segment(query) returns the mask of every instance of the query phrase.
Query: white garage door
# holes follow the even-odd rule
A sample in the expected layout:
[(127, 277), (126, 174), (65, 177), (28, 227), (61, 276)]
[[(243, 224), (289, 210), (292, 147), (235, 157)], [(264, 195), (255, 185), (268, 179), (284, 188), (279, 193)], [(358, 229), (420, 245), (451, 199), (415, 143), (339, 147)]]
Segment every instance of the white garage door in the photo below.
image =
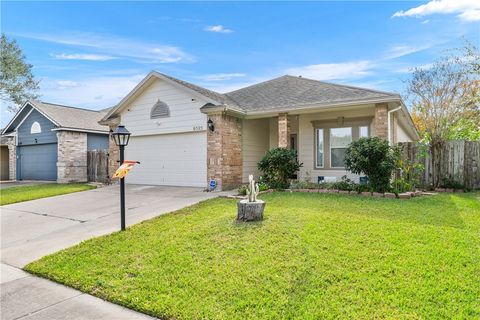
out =
[(142, 163), (135, 166), (126, 178), (126, 183), (140, 184), (205, 187), (207, 184), (207, 138), (205, 132), (194, 132), (190, 133), (170, 134), (135, 137), (131, 137), (126, 150), (125, 160), (136, 160)]

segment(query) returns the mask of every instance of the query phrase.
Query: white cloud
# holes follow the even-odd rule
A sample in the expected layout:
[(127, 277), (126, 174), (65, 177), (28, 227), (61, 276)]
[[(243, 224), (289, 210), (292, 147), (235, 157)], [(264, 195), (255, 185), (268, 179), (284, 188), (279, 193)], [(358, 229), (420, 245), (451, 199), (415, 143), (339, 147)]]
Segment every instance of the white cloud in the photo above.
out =
[(16, 36), (55, 43), (73, 47), (87, 48), (96, 52), (91, 55), (102, 55), (116, 57), (130, 58), (149, 63), (162, 63), (183, 62), (190, 63), (196, 61), (192, 56), (176, 46), (167, 45), (153, 42), (146, 42), (133, 39), (124, 38), (108, 35), (88, 33), (67, 33), (63, 34), (12, 34)]
[(401, 57), (418, 52), (425, 50), (431, 47), (431, 45), (414, 46), (406, 45), (396, 45), (387, 50), (385, 57), (387, 59), (393, 59)]
[(422, 20), (421, 24), (428, 24), (430, 21), (427, 19), (423, 21)]
[[(55, 102), (67, 105), (96, 109), (100, 109), (113, 106), (117, 103), (137, 85), (145, 75), (142, 74), (131, 76), (104, 76), (70, 80), (62, 80), (46, 78), (42, 80), (42, 88), (40, 92), (43, 101), (51, 102)], [(60, 85), (63, 89), (59, 90)]]
[(459, 18), (465, 21), (471, 22), (472, 21), (480, 21), (480, 9), (475, 9), (477, 10), (468, 10), (464, 12), (459, 15)]
[(292, 75), (319, 80), (327, 80), (352, 79), (362, 77), (371, 74), (373, 67), (371, 61), (361, 60), (359, 61), (345, 62), (339, 63), (321, 64), (309, 65), (301, 67), (290, 68), (286, 70), (287, 73)]
[(116, 58), (108, 55), (92, 54), (67, 54), (63, 53), (61, 54), (57, 54), (51, 55), (55, 58), (61, 60), (77, 60), (98, 61), (106, 61), (111, 60)]
[(233, 31), (233, 30), (226, 28), (222, 25), (215, 25), (211, 26), (207, 26), (205, 29), (205, 31), (220, 33), (232, 33)]
[(398, 11), (391, 17), (421, 17), (434, 14), (456, 14), (462, 20), (470, 22), (480, 20), (480, 1), (476, 0), (434, 0), (427, 3), (410, 9), (406, 11)]
[(198, 79), (200, 79), (204, 81), (221, 81), (230, 80), (236, 78), (244, 77), (247, 75), (243, 73), (220, 73), (216, 74), (209, 74), (195, 77)]
[(57, 84), (59, 89), (61, 89), (72, 88), (82, 86), (77, 82), (69, 80), (60, 80), (55, 83)]

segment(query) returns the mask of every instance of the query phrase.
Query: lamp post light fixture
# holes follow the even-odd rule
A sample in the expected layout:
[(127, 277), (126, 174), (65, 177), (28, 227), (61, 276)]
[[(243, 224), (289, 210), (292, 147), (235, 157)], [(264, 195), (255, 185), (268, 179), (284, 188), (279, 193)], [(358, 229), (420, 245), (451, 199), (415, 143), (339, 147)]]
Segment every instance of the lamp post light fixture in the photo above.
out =
[[(122, 165), (124, 161), (124, 148), (128, 145), (129, 139), (131, 133), (123, 125), (119, 125), (111, 134), (114, 141), (117, 146), (119, 146), (120, 154), (120, 165)], [(121, 218), (121, 230), (124, 231), (125, 229), (125, 182), (124, 178), (120, 178), (120, 196)]]

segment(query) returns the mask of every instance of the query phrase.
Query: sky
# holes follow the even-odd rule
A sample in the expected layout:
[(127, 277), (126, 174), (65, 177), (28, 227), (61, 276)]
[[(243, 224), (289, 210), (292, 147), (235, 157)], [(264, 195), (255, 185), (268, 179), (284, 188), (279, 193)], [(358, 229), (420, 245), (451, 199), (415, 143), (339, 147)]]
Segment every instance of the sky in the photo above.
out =
[[(39, 96), (42, 101), (95, 109), (110, 107), (118, 103), (150, 70), (156, 70), (222, 93), (280, 76), (285, 74), (400, 93), (404, 93), (404, 83), (413, 67), (427, 67), (437, 58), (452, 48), (460, 47), (465, 39), (480, 47), (480, 0), (439, 0), (435, 1), (384, 1), (286, 2), (21, 2), (1, 1), (1, 30), (11, 39), (15, 39), (24, 52), (27, 62), (33, 65), (33, 73), (40, 82)], [(2, 101), (0, 125), (4, 127), (13, 116)]]

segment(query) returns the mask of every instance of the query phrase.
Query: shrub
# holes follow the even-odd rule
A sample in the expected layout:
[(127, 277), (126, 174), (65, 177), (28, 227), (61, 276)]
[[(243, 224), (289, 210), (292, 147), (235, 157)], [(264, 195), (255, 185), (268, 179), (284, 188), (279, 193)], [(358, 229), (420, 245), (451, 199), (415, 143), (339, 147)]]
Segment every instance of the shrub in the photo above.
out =
[(247, 185), (241, 185), (238, 189), (238, 194), (243, 196), (247, 194)]
[(263, 177), (270, 186), (277, 189), (284, 189), (288, 187), (288, 181), (300, 168), (302, 164), (298, 162), (296, 151), (284, 148), (276, 148), (268, 151), (258, 164), (258, 169), (264, 173)]
[(399, 152), (398, 148), (389, 146), (388, 141), (375, 137), (370, 137), (368, 138), (361, 138), (351, 143), (346, 151), (345, 160), (346, 169), (356, 174), (364, 174), (368, 177), (369, 185), (373, 191), (380, 192), (390, 191), (390, 180), (392, 172), (397, 167), (399, 156)]
[(414, 187), (413, 186), (409, 181), (404, 179), (405, 178), (398, 178), (393, 181), (392, 186), (393, 192), (398, 195), (399, 193), (403, 193), (409, 191), (413, 191)]
[(296, 181), (292, 181), (290, 185), (290, 189), (318, 189), (319, 187), (319, 185), (315, 183), (307, 181), (302, 181), (294, 180)]
[(349, 180), (345, 174), (343, 177), (342, 175), (341, 181), (334, 182), (332, 185), (332, 189), (335, 189), (348, 191), (352, 191), (356, 190), (357, 186), (357, 184), (353, 181), (350, 178)]

